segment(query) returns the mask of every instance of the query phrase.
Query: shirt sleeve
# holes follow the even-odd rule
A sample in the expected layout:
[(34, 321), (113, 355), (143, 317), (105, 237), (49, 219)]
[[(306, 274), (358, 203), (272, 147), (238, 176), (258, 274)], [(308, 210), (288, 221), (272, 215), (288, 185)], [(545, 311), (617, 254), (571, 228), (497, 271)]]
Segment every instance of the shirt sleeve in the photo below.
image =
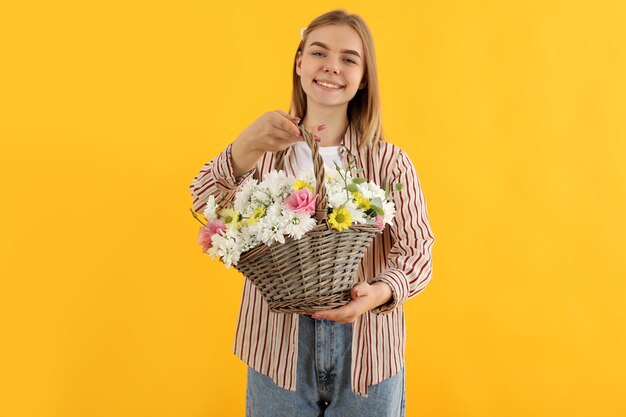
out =
[(190, 185), (190, 192), (193, 198), (193, 210), (198, 213), (203, 211), (208, 199), (209, 195), (213, 195), (214, 197), (223, 196), (230, 201), (241, 184), (253, 174), (256, 170), (256, 166), (247, 172), (237, 177), (233, 175), (231, 144), (212, 160), (206, 163), (192, 181)]
[(371, 310), (375, 315), (388, 314), (397, 309), (399, 305), (423, 290), (430, 281), (432, 274), (432, 262), (431, 255), (434, 238), (429, 222), (425, 200), (416, 171), (410, 159), (405, 152), (401, 150), (393, 176), (395, 183), (400, 182), (404, 185), (402, 190), (394, 192), (394, 200), (396, 211), (390, 230), (392, 245), (388, 253), (387, 268), (371, 280), (371, 284), (380, 281), (387, 283), (390, 287), (392, 292), (392, 299), (388, 302)]

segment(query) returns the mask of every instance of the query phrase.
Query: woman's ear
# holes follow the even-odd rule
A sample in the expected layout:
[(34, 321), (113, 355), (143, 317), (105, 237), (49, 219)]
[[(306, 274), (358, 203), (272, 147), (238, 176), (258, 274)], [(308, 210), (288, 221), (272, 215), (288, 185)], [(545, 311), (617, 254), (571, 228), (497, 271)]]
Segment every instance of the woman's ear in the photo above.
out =
[(301, 51), (299, 51), (297, 52), (296, 63), (296, 72), (300, 77), (301, 63), (301, 55), (302, 55)]

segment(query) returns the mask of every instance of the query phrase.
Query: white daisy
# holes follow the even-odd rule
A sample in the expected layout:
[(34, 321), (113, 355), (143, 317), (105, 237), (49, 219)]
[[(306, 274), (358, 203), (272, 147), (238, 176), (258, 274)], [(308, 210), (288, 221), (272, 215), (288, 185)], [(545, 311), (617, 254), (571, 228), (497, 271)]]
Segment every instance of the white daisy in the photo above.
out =
[(316, 182), (316, 180), (314, 172), (312, 169), (308, 169), (301, 167), (298, 172), (296, 176), (297, 179), (305, 181), (309, 183), (314, 189)]
[(396, 213), (395, 208), (395, 203), (392, 201), (385, 201), (383, 202), (383, 206), (382, 208), (384, 213), (383, 216), (383, 220), (385, 224), (393, 225), (393, 219)]
[(328, 205), (331, 209), (339, 207), (345, 203), (347, 199), (346, 191), (342, 185), (338, 183), (331, 183), (327, 185), (327, 193)]
[(235, 197), (234, 204), (234, 209), (244, 214), (246, 207), (250, 202), (251, 197), (257, 186), (257, 179), (251, 178), (246, 181), (241, 187), (237, 193)]
[(231, 265), (236, 265), (240, 257), (241, 251), (235, 239), (230, 236), (229, 237), (228, 232), (223, 236), (215, 234), (211, 237), (212, 245), (207, 252), (214, 259), (217, 255), (225, 265), (228, 270)]
[(372, 199), (379, 197), (382, 201), (385, 197), (385, 191), (379, 187), (379, 186), (372, 182), (365, 182), (357, 185), (358, 192), (360, 192), (365, 198)]
[(213, 220), (217, 218), (217, 206), (214, 195), (210, 195), (207, 201), (207, 203), (205, 209), (203, 213), (204, 217), (209, 220)]
[(367, 222), (366, 221), (365, 210), (357, 208), (357, 204), (353, 201), (349, 200), (344, 206), (352, 217), (353, 223), (359, 223), (363, 224)]
[(281, 203), (275, 203), (266, 209), (266, 216), (276, 217), (281, 218), (279, 217), (283, 217), (283, 211), (284, 213), (283, 207)]
[(241, 232), (237, 240), (237, 243), (242, 253), (247, 251), (255, 247), (262, 242), (258, 241), (257, 235), (258, 231), (253, 226), (242, 228)]
[(263, 205), (255, 199), (253, 198), (244, 208), (242, 212), (241, 212), (243, 217), (248, 218), (250, 217), (255, 210), (259, 207)]
[(285, 233), (294, 239), (297, 240), (301, 239), (303, 235), (312, 229), (316, 224), (316, 220), (310, 216), (312, 215), (305, 213), (297, 213), (289, 211), (286, 211), (287, 221), (285, 228)]
[(273, 201), (282, 200), (286, 194), (293, 188), (293, 184), (294, 178), (285, 174), (282, 170), (278, 171), (272, 171), (265, 175), (263, 181), (259, 185), (260, 189), (267, 191)]
[(267, 214), (266, 216), (261, 219), (257, 239), (269, 246), (275, 241), (276, 241), (282, 244), (286, 242), (284, 237), (286, 222), (284, 216), (279, 216)]
[(262, 188), (259, 185), (253, 192), (252, 197), (252, 201), (267, 206), (271, 205), (273, 202), (272, 196), (270, 194), (268, 189)]

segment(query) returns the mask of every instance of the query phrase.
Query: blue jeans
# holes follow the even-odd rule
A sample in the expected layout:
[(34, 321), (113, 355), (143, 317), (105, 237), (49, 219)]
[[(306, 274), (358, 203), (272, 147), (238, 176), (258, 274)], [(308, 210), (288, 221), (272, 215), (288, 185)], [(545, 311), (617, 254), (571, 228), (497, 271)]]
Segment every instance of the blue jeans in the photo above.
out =
[(361, 397), (351, 391), (351, 357), (352, 323), (340, 323), (323, 319), (314, 319), (306, 315), (300, 315), (299, 325), (296, 392), (278, 387), (271, 378), (248, 366), (246, 398), (246, 417), (382, 417), (405, 417), (405, 368), (390, 378), (368, 388), (368, 398)]

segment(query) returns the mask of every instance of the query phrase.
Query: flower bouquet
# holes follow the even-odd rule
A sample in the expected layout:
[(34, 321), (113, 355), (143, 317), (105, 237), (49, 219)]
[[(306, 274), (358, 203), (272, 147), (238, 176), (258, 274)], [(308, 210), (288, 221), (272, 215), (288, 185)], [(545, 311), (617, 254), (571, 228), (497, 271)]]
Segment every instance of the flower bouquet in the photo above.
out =
[(349, 292), (356, 280), (355, 271), (374, 236), (382, 231), (387, 224), (391, 225), (395, 214), (395, 207), (388, 190), (384, 190), (374, 183), (351, 173), (361, 171), (351, 165), (326, 172), (315, 142), (308, 131), (300, 129), (313, 153), (314, 167), (312, 171), (300, 170), (296, 176), (287, 175), (282, 169), (284, 151), (277, 154), (274, 170), (266, 174), (260, 183), (255, 179), (248, 179), (235, 194), (233, 204), (221, 204), (213, 195), (209, 196), (204, 213), (206, 223), (201, 221), (192, 209), (193, 216), (203, 224), (198, 239), (203, 251), (214, 258), (219, 258), (228, 268), (232, 265), (250, 279), (261, 292), (272, 311), (284, 313), (303, 313), (342, 306), (350, 300)]

